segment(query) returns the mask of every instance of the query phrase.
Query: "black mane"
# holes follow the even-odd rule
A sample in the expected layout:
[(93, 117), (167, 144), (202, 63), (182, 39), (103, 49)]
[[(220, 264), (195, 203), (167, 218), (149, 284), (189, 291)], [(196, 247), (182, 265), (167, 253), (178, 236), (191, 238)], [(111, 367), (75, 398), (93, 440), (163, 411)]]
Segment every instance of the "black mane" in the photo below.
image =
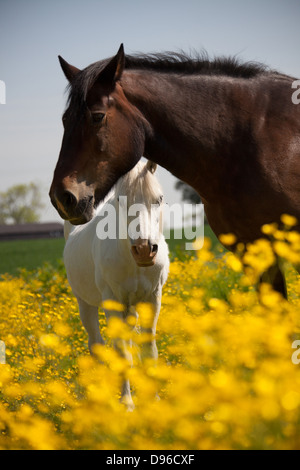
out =
[[(132, 70), (138, 70), (153, 71), (161, 73), (165, 73), (187, 75), (197, 74), (208, 75), (223, 75), (232, 77), (249, 79), (258, 75), (269, 72), (269, 70), (264, 64), (253, 62), (249, 62), (243, 63), (235, 57), (222, 57), (211, 60), (205, 51), (200, 54), (188, 55), (184, 53), (170, 52), (162, 53), (144, 54), (129, 56), (125, 55), (125, 69)], [(109, 61), (111, 59), (107, 59), (93, 63), (81, 71), (69, 87), (68, 105), (72, 103), (72, 112), (77, 113), (83, 109), (88, 91), (92, 87), (101, 71)]]
[(206, 51), (200, 54), (188, 55), (184, 53), (170, 52), (165, 53), (136, 55), (132, 56), (126, 56), (125, 68), (130, 69), (140, 69), (151, 70), (164, 73), (174, 73), (191, 75), (192, 74), (219, 75), (225, 75), (233, 77), (247, 78), (251, 78), (267, 71), (267, 67), (263, 64), (254, 62), (249, 62), (243, 63), (235, 57), (221, 57), (210, 60)]

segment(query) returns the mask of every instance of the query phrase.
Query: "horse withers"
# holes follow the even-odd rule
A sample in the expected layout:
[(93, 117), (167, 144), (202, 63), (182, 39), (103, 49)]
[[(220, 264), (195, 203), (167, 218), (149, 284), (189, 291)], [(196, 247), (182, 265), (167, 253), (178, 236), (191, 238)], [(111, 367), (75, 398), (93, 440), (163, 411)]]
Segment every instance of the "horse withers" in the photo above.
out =
[[(138, 316), (135, 309), (136, 303), (151, 303), (153, 313), (150, 324), (145, 325), (141, 322), (139, 326), (141, 332), (149, 333), (150, 339), (142, 344), (141, 358), (157, 359), (157, 350), (155, 338), (157, 322), (161, 304), (162, 288), (167, 279), (169, 267), (168, 247), (162, 232), (162, 190), (154, 173), (156, 165), (148, 161), (147, 163), (139, 162), (131, 171), (121, 178), (109, 194), (104, 202), (99, 205), (91, 221), (84, 225), (74, 226), (65, 221), (65, 233), (66, 243), (64, 251), (64, 261), (69, 282), (78, 302), (81, 320), (88, 334), (89, 348), (92, 354), (94, 344), (105, 344), (99, 329), (98, 307), (103, 304), (107, 322), (114, 316), (125, 322), (128, 315)], [(121, 355), (131, 361), (130, 346), (122, 339), (114, 338), (114, 346)], [(129, 408), (133, 408), (129, 379), (124, 379), (122, 390), (122, 399)], [(105, 307), (107, 300), (117, 301), (124, 309), (111, 310)]]

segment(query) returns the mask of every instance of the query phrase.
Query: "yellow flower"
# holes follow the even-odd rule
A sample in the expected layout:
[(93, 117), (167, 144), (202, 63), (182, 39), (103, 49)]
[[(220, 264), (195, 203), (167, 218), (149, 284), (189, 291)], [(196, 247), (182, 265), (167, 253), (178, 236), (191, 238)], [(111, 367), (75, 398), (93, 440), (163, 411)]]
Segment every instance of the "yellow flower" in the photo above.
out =
[(60, 346), (60, 341), (58, 336), (54, 334), (47, 334), (45, 335), (41, 335), (40, 340), (40, 344), (44, 346), (49, 348), (56, 349)]
[(219, 299), (215, 298), (213, 298), (209, 300), (209, 307), (215, 310), (217, 310), (221, 312), (226, 312), (228, 308), (227, 304), (223, 301)]
[(298, 224), (296, 217), (287, 214), (283, 214), (281, 217), (281, 221), (289, 228), (294, 226)]
[(269, 267), (273, 265), (275, 261), (275, 257), (271, 243), (267, 240), (263, 239), (258, 239), (254, 243), (247, 246), (247, 250), (244, 256), (243, 260), (245, 264), (253, 268), (255, 272), (259, 275), (266, 271)]
[(222, 234), (219, 236), (219, 240), (220, 240), (222, 244), (231, 246), (232, 245), (237, 242), (237, 237), (233, 234), (231, 233), (227, 233), (229, 234)]
[(273, 247), (274, 245), (274, 250), (279, 256), (283, 257), (287, 257), (289, 254), (290, 249), (288, 245), (288, 244), (282, 241), (275, 241)]
[(278, 225), (276, 223), (272, 223), (270, 224), (266, 224), (262, 226), (261, 231), (266, 235), (273, 235), (276, 231), (278, 229)]
[(300, 261), (300, 253), (299, 246), (295, 246), (296, 250), (292, 246), (287, 243), (283, 241), (275, 241), (273, 247), (274, 245), (274, 251), (281, 257), (294, 264), (298, 264)]
[(270, 285), (266, 283), (262, 283), (260, 287), (260, 299), (263, 304), (267, 307), (270, 308), (274, 308), (280, 304), (282, 300), (281, 296), (278, 292), (274, 291)]
[(152, 327), (155, 313), (153, 305), (149, 303), (138, 303), (136, 307), (139, 317), (139, 321), (142, 327), (146, 328), (150, 328)]
[(203, 244), (201, 242), (201, 249), (198, 249), (197, 252), (197, 256), (200, 263), (205, 263), (210, 261), (213, 259), (213, 255), (210, 250), (211, 248), (211, 241), (208, 237), (204, 237)]
[(104, 300), (101, 305), (103, 309), (113, 311), (121, 312), (124, 310), (124, 306), (120, 303), (114, 300)]
[(281, 402), (283, 407), (287, 410), (294, 410), (300, 406), (300, 393), (295, 391), (288, 391), (282, 398)]
[(232, 270), (236, 272), (240, 272), (243, 270), (243, 266), (242, 263), (238, 257), (232, 253), (228, 253), (226, 257), (226, 263)]

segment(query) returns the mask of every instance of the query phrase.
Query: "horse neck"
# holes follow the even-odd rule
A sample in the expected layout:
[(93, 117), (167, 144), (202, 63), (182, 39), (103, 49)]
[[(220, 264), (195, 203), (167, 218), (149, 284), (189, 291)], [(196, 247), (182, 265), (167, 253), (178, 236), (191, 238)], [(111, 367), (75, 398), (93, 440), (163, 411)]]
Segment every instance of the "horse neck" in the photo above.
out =
[[(191, 75), (186, 77), (149, 72), (127, 71), (122, 82), (123, 89), (127, 97), (143, 114), (148, 122), (144, 155), (164, 167), (176, 176), (194, 187), (204, 199), (210, 199), (215, 191), (211, 175), (215, 177), (214, 181), (218, 184), (218, 168), (224, 165), (225, 153), (232, 154), (231, 148), (238, 132), (241, 140), (241, 135), (248, 129), (249, 113), (253, 112), (253, 102), (249, 85), (249, 80), (220, 76)], [(191, 167), (196, 169), (191, 172)]]

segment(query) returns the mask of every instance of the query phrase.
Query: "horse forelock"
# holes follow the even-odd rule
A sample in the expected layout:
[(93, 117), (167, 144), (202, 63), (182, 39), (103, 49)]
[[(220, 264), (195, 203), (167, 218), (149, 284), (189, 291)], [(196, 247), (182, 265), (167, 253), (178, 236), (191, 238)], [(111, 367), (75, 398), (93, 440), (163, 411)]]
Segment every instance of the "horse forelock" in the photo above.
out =
[(162, 194), (162, 189), (155, 175), (150, 172), (147, 167), (147, 164), (143, 162), (138, 162), (133, 169), (120, 178), (115, 187), (115, 197), (122, 196), (127, 196), (129, 203), (133, 204), (142, 200), (145, 204), (153, 204)]
[(77, 117), (86, 109), (86, 103), (87, 95), (89, 91), (95, 83), (100, 73), (108, 62), (108, 59), (93, 63), (82, 70), (77, 74), (72, 82), (68, 84), (66, 90), (68, 94), (67, 106), (69, 106), (69, 110), (74, 113)]

